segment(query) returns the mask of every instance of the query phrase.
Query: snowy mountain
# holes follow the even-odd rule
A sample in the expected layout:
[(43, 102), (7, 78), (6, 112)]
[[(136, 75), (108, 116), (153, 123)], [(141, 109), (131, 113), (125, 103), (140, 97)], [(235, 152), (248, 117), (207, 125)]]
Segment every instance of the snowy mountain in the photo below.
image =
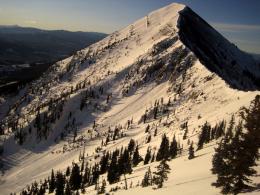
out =
[[(99, 42), (79, 51), (74, 55), (55, 64), (40, 78), (21, 89), (17, 95), (3, 98), (0, 105), (1, 133), (1, 139), (4, 149), (1, 159), (2, 167), (2, 175), (0, 179), (0, 188), (1, 194), (9, 194), (13, 192), (19, 192), (32, 182), (47, 179), (51, 173), (51, 169), (63, 171), (74, 162), (81, 164), (83, 160), (92, 166), (100, 161), (105, 154), (128, 146), (130, 139), (134, 139), (138, 146), (140, 155), (144, 158), (149, 147), (152, 155), (158, 151), (163, 133), (171, 140), (175, 137), (182, 152), (174, 159), (169, 162), (171, 172), (161, 191), (151, 189), (153, 187), (141, 188), (140, 184), (149, 165), (153, 171), (159, 162), (153, 162), (145, 165), (142, 161), (134, 168), (132, 173), (121, 176), (121, 181), (106, 186), (106, 192), (112, 189), (122, 188), (114, 193), (123, 194), (141, 193), (150, 194), (219, 194), (219, 190), (210, 184), (216, 180), (216, 176), (211, 174), (211, 161), (214, 150), (219, 140), (210, 141), (204, 148), (195, 152), (196, 159), (188, 160), (187, 149), (192, 141), (196, 147), (202, 125), (207, 121), (212, 127), (224, 120), (229, 121), (233, 113), (237, 117), (242, 106), (248, 106), (251, 100), (260, 93), (259, 88), (260, 70), (259, 66), (249, 55), (242, 52), (211, 27), (188, 7), (180, 4), (172, 4), (150, 14), (121, 30), (115, 32)], [(96, 194), (95, 185), (85, 186), (86, 194)], [(107, 172), (100, 176), (99, 182), (107, 178)], [(129, 190), (122, 190), (127, 180)], [(252, 177), (253, 181), (259, 184), (259, 178)], [(248, 192), (248, 194), (257, 194), (257, 192)], [(260, 169), (257, 165), (258, 175)]]

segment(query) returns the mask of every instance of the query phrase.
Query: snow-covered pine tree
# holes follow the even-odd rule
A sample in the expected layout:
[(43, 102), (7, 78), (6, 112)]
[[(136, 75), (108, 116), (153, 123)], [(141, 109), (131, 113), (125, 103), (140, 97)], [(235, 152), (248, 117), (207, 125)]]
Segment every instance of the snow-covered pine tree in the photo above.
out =
[(216, 187), (220, 187), (223, 193), (230, 193), (237, 194), (243, 190), (247, 188), (251, 181), (249, 177), (255, 174), (257, 172), (252, 167), (256, 165), (256, 161), (259, 157), (260, 129), (259, 123), (260, 119), (260, 96), (256, 96), (256, 97), (251, 103), (249, 108), (243, 108), (241, 112), (241, 116), (243, 120), (239, 122), (235, 129), (235, 135), (232, 139), (230, 135), (226, 134), (215, 150), (215, 154), (213, 157), (212, 166), (212, 173), (217, 175), (217, 181), (213, 183)]
[(141, 186), (144, 187), (151, 186), (152, 184), (152, 173), (150, 167), (148, 167), (148, 169), (144, 176), (143, 181), (142, 179)]
[(154, 172), (155, 177), (154, 175), (153, 182), (158, 186), (156, 187), (161, 188), (163, 187), (163, 183), (168, 180), (168, 176), (167, 176), (171, 169), (170, 168), (168, 164), (167, 165), (167, 160), (165, 159), (163, 159), (160, 163), (156, 168), (158, 169), (156, 170), (158, 171)]

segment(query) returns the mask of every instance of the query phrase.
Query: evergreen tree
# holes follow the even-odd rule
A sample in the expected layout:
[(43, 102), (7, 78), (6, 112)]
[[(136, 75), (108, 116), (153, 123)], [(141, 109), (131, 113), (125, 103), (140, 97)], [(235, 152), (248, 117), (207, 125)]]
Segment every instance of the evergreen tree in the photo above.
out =
[(84, 160), (85, 162), (84, 157), (84, 153), (82, 159), (83, 159), (81, 165), (81, 172), (85, 171), (84, 170), (84, 166), (85, 164)]
[(132, 163), (133, 161), (133, 166), (137, 166), (140, 161), (142, 161), (142, 159), (139, 153), (138, 146), (139, 145), (137, 145), (133, 155)]
[(254, 161), (259, 159), (259, 151), (258, 153), (260, 146), (260, 95), (257, 95), (250, 105), (249, 108), (242, 108), (241, 113), (241, 117), (244, 121), (244, 130), (245, 128), (247, 132), (245, 136), (245, 143), (246, 147), (248, 150), (251, 161)]
[(194, 158), (194, 152), (193, 143), (191, 143), (189, 149), (189, 154), (188, 159), (190, 160)]
[(152, 156), (151, 163), (155, 161), (155, 151)]
[(153, 110), (154, 111), (153, 115), (154, 113), (154, 119), (157, 119), (158, 110), (158, 106), (155, 106)]
[(69, 182), (66, 182), (65, 193), (63, 194), (68, 195), (72, 195), (70, 186)]
[(51, 177), (49, 181), (49, 193), (52, 193), (54, 191), (55, 187), (55, 178), (54, 171), (52, 168)]
[(109, 162), (109, 153), (108, 152), (104, 155), (103, 155), (100, 161), (100, 174), (104, 174), (107, 170), (109, 165), (108, 162), (109, 164), (108, 160)]
[(70, 167), (68, 166), (66, 170), (66, 176), (69, 176), (70, 174)]
[(158, 132), (157, 128), (157, 126), (154, 131), (154, 137), (157, 136), (157, 130)]
[(71, 173), (70, 180), (69, 179), (70, 185), (72, 190), (76, 190), (80, 189), (82, 177), (81, 178), (80, 170), (79, 166), (75, 163), (73, 166)]
[(150, 133), (147, 137), (146, 143), (150, 143), (151, 141), (151, 135)]
[(118, 167), (117, 159), (117, 155), (118, 155), (116, 151), (114, 151), (112, 155), (112, 157), (110, 165), (108, 170), (107, 179), (110, 184), (112, 184), (118, 181), (119, 181), (119, 176), (120, 178)]
[(221, 137), (225, 134), (226, 123), (224, 119), (223, 121), (222, 121), (218, 124), (216, 125), (216, 129), (214, 138), (217, 139)]
[(252, 101), (249, 108), (243, 108), (241, 114), (244, 124), (241, 121), (235, 128), (236, 132), (234, 138), (227, 133), (226, 135), (219, 144), (215, 154), (213, 157), (212, 166), (212, 173), (217, 175), (217, 181), (213, 185), (221, 188), (223, 193), (230, 193), (237, 194), (243, 190), (243, 189), (247, 188), (251, 181), (249, 177), (255, 174), (257, 172), (252, 167), (256, 165), (256, 161), (259, 157), (258, 149), (259, 151), (260, 132), (260, 128), (259, 124), (260, 118), (260, 96), (256, 96), (255, 100)]
[(98, 164), (95, 164), (92, 169), (92, 174), (91, 172), (92, 178), (92, 184), (94, 184), (98, 182), (99, 177), (100, 173)]
[(59, 170), (56, 175), (56, 180), (55, 184), (56, 188), (55, 194), (58, 195), (62, 195), (64, 194), (65, 178), (62, 173), (63, 172), (59, 172)]
[(144, 161), (144, 165), (148, 164), (151, 158), (151, 150), (149, 146), (147, 149), (147, 150)]
[(186, 126), (185, 129), (183, 137), (183, 140), (187, 139), (188, 130), (188, 126)]
[(130, 154), (128, 149), (126, 148), (120, 156), (118, 161), (119, 169), (119, 173), (121, 174), (132, 173), (132, 166), (131, 162), (132, 163)]
[(212, 160), (212, 168), (211, 170), (213, 174), (217, 174), (218, 176), (217, 180), (213, 185), (217, 186), (215, 187), (219, 187), (223, 186), (222, 192), (224, 193), (228, 193), (230, 191), (231, 187), (230, 179), (229, 178), (227, 173), (230, 168), (231, 170), (231, 166), (227, 164), (226, 164), (224, 160), (228, 158), (229, 153), (228, 149), (230, 148), (229, 145), (230, 140), (225, 137), (219, 143), (217, 148), (215, 148), (215, 153)]
[(157, 161), (160, 161), (164, 159), (168, 159), (169, 155), (169, 141), (165, 134), (162, 137), (162, 139), (159, 150), (158, 151), (156, 158)]
[(175, 158), (177, 156), (178, 148), (178, 144), (175, 138), (175, 136), (174, 136), (172, 141), (170, 145), (169, 153), (171, 158)]
[(205, 122), (203, 126), (202, 125), (202, 130), (200, 135), (199, 136), (198, 146), (198, 150), (202, 149), (204, 144), (204, 143), (208, 143), (210, 140), (210, 132), (211, 128), (209, 124), (207, 123), (209, 122)]
[(128, 150), (131, 154), (134, 150), (135, 146), (135, 142), (132, 138), (129, 142), (128, 146)]
[(84, 185), (88, 183), (90, 183), (90, 168), (89, 168), (87, 163), (86, 162), (84, 174), (82, 180), (82, 185)]
[(150, 125), (148, 124), (145, 130), (145, 133), (148, 133), (150, 128)]
[(158, 169), (156, 170), (158, 171), (154, 172), (155, 177), (154, 178), (154, 182), (157, 186), (158, 188), (162, 188), (163, 186), (164, 181), (167, 181), (168, 180), (168, 176), (166, 175), (170, 172), (170, 168), (166, 161), (166, 159), (163, 159), (160, 163), (156, 168)]
[(150, 167), (148, 167), (148, 169), (144, 176), (144, 177), (141, 183), (142, 187), (145, 187), (153, 185), (152, 184), (152, 175)]
[(233, 136), (233, 131), (235, 124), (235, 118), (233, 114), (231, 117), (230, 123), (229, 121), (229, 127), (228, 125), (226, 135), (230, 140)]

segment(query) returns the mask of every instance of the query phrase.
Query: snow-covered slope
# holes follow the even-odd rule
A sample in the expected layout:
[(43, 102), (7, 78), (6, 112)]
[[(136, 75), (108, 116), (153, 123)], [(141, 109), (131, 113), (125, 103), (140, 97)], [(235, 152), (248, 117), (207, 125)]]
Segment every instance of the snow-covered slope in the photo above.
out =
[[(207, 54), (205, 48), (197, 50), (193, 39), (190, 34), (182, 29), (187, 17), (180, 17), (180, 13), (184, 15), (193, 13), (189, 8), (179, 4), (172, 4), (148, 15), (125, 28), (112, 34), (103, 40), (80, 51), (76, 54), (53, 65), (50, 70), (39, 79), (21, 89), (18, 95), (5, 99), (0, 106), (1, 111), (2, 129), (5, 133), (1, 138), (4, 143), (4, 153), (2, 159), (4, 171), (0, 179), (0, 188), (1, 194), (6, 194), (23, 189), (28, 183), (48, 177), (52, 168), (56, 170), (63, 170), (73, 162), (78, 162), (80, 154), (84, 148), (90, 163), (99, 160), (104, 151), (112, 151), (128, 144), (131, 138), (137, 140), (143, 157), (149, 145), (154, 152), (159, 146), (162, 134), (166, 133), (172, 140), (174, 134), (185, 150), (182, 156), (170, 162), (172, 170), (170, 178), (162, 192), (166, 194), (175, 192), (179, 194), (191, 194), (190, 187), (200, 185), (195, 194), (219, 194), (218, 190), (210, 185), (215, 178), (210, 172), (210, 163), (215, 143), (209, 144), (207, 148), (198, 152), (196, 160), (188, 161), (186, 153), (187, 145), (187, 140), (183, 140), (183, 131), (180, 125), (188, 121), (188, 139), (196, 143), (201, 124), (207, 121), (214, 125), (223, 119), (229, 120), (232, 113), (236, 114), (241, 106), (247, 106), (252, 99), (259, 93), (259, 88), (251, 77), (241, 77), (237, 78), (230, 74), (230, 69), (226, 65), (234, 59), (239, 63), (234, 65), (239, 75), (246, 69), (257, 79), (259, 75), (259, 70), (251, 59), (243, 61), (241, 52), (213, 30), (209, 43), (215, 44), (214, 37), (224, 45), (219, 45)], [(163, 109), (170, 99), (167, 114), (162, 114), (155, 120), (149, 120), (144, 124), (140, 121), (146, 110), (149, 114), (156, 100)], [(125, 136), (102, 147), (100, 152), (96, 150), (108, 134), (109, 129), (114, 129), (117, 125)], [(140, 163), (131, 175), (127, 175), (128, 180), (132, 181), (134, 186), (140, 182), (147, 167)], [(38, 115), (46, 126), (44, 135), (39, 138), (35, 123)], [(226, 60), (216, 53), (217, 61), (210, 62), (204, 59), (211, 58), (212, 52), (220, 52), (227, 50)], [(24, 135), (23, 144), (19, 145), (11, 130), (18, 126), (19, 135)], [(149, 123), (151, 127), (151, 143), (146, 143), (148, 135), (144, 130)], [(90, 187), (85, 190), (91, 194), (96, 194), (94, 187)], [(127, 128), (127, 121), (134, 119), (131, 128)], [(133, 193), (140, 190), (139, 186), (127, 193)], [(148, 193), (158, 193), (150, 189), (142, 189)], [(218, 62), (225, 62), (225, 66), (220, 68)], [(230, 87), (231, 81), (236, 83), (235, 87)], [(201, 30), (208, 30), (202, 24)], [(214, 65), (218, 71), (210, 69)], [(157, 127), (157, 136), (153, 135)], [(149, 165), (153, 167), (158, 163), (153, 163)], [(78, 136), (73, 136), (76, 129)], [(114, 186), (107, 186), (108, 190)], [(121, 195), (127, 192), (122, 190)], [(196, 30), (196, 25), (191, 27)], [(199, 23), (205, 23), (199, 19)]]

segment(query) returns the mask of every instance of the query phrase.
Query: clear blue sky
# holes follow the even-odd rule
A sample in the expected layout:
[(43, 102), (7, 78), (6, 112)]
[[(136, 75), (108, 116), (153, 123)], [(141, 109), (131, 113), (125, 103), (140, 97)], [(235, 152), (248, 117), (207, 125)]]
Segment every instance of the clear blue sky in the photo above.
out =
[(144, 16), (154, 10), (174, 2), (182, 3), (189, 6), (230, 40), (236, 44), (242, 49), (249, 52), (260, 53), (260, 0), (0, 0), (0, 24), (5, 25), (14, 25), (29, 26), (46, 29), (62, 29), (76, 31), (96, 31), (110, 33), (127, 25)]

